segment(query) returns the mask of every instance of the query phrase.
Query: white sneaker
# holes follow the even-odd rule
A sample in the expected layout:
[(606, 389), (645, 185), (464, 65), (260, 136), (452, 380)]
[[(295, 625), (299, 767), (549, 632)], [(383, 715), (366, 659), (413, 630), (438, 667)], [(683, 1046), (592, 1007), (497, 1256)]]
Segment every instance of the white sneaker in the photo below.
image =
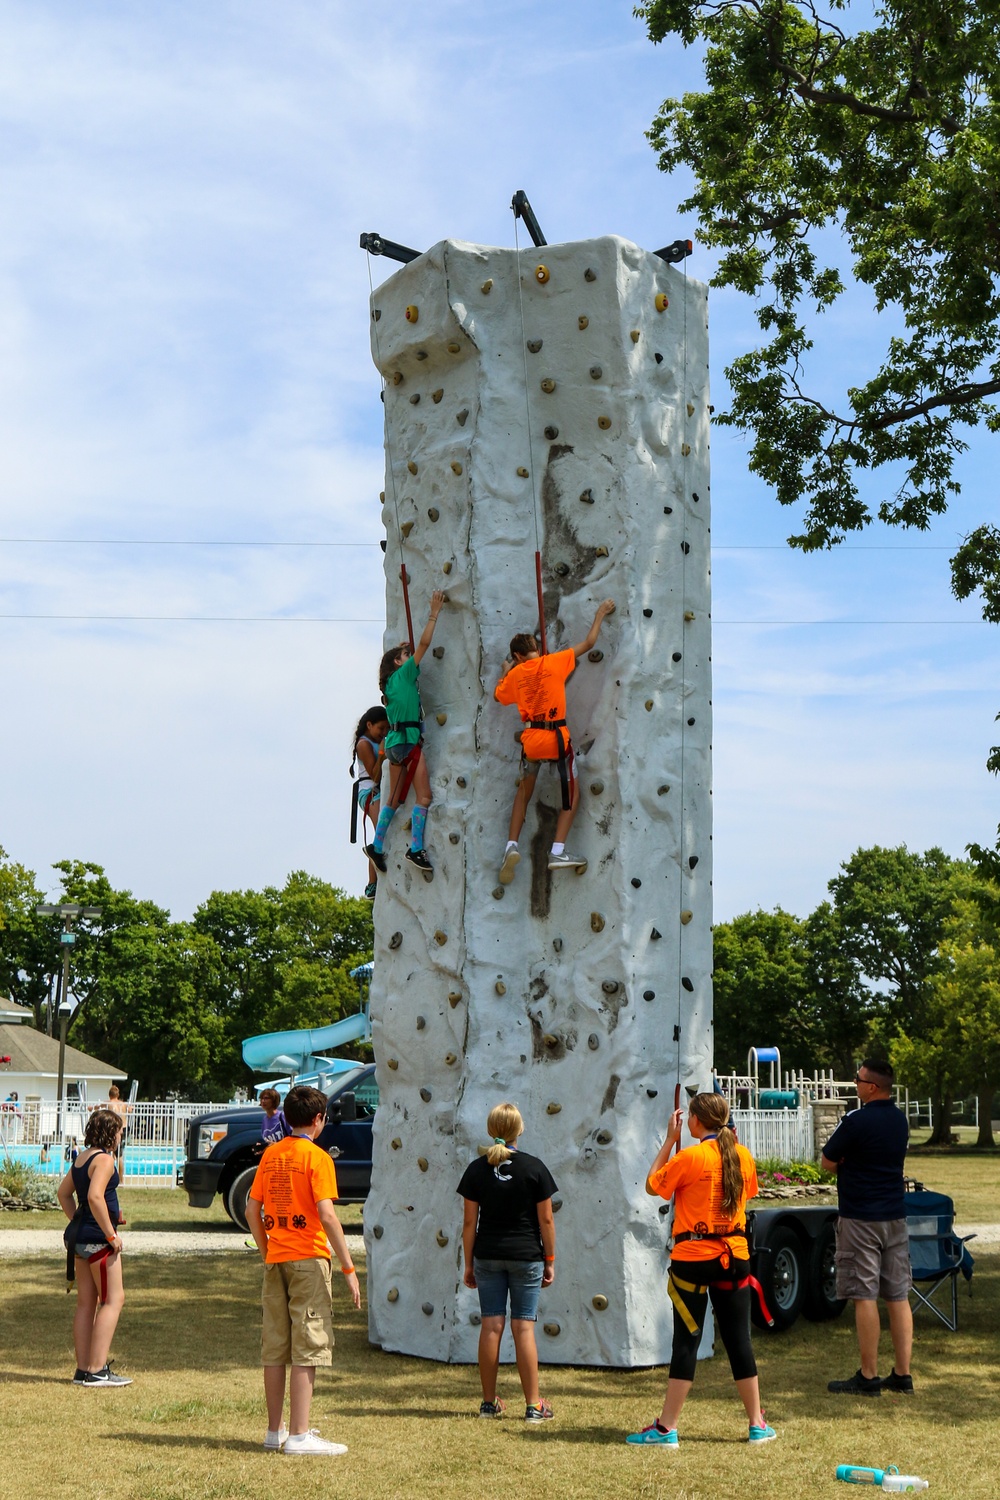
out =
[(549, 870), (573, 869), (580, 875), (587, 869), (588, 861), (565, 853), (557, 855), (550, 853), (547, 866)]
[(347, 1445), (330, 1442), (320, 1437), (318, 1429), (311, 1429), (305, 1433), (289, 1435), (285, 1442), (283, 1450), (285, 1455), (336, 1456), (348, 1453)]
[(266, 1433), (263, 1445), (265, 1450), (274, 1451), (279, 1450), (288, 1438), (288, 1428), (282, 1423), (281, 1427), (276, 1431), (268, 1429)]
[(499, 882), (503, 885), (508, 885), (513, 881), (517, 865), (521, 857), (516, 847), (510, 847), (505, 854), (499, 872)]

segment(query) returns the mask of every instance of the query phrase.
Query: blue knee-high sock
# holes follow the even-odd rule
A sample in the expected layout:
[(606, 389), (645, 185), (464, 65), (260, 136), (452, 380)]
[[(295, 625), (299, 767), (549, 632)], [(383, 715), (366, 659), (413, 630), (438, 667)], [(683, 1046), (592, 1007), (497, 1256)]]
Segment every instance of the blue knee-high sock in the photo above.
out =
[(373, 839), (373, 846), (377, 852), (382, 853), (386, 834), (389, 826), (396, 812), (396, 808), (389, 806), (385, 806), (380, 811)]
[(425, 827), (428, 809), (418, 804), (412, 809), (411, 822), (412, 831), (411, 838), (411, 848), (414, 853), (423, 850)]

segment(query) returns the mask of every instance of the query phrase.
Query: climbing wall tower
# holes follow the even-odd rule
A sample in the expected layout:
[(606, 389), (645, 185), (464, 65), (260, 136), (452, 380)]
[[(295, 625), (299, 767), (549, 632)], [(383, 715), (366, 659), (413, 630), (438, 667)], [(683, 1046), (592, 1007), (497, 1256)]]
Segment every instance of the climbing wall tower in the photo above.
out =
[[(539, 1305), (539, 1355), (550, 1362), (628, 1366), (662, 1362), (669, 1356), (671, 1316), (665, 1288), (665, 1219), (644, 1191), (645, 1170), (664, 1134), (678, 1084), (709, 1085), (711, 1058), (711, 933), (709, 443), (706, 288), (652, 254), (614, 236), (517, 252), (445, 240), (396, 273), (372, 297), (372, 350), (385, 381), (387, 646), (406, 638), (400, 564), (408, 571), (415, 635), (423, 628), (433, 588), (449, 596), (420, 675), (434, 804), (427, 822), (432, 884), (405, 862), (407, 812), (396, 815), (375, 905), (376, 954), (371, 1006), (381, 1102), (375, 1125), (373, 1188), (365, 1212), (371, 1339), (388, 1349), (446, 1361), (476, 1359), (478, 1297), (462, 1285), (460, 1174), (484, 1143), (486, 1114), (497, 1101), (515, 1100), (527, 1122), (523, 1147), (546, 1161), (557, 1182), (558, 1276)], [(512, 634), (536, 629), (536, 525), (551, 651), (583, 639), (602, 597), (618, 606), (568, 685), (568, 712), (582, 791), (569, 848), (590, 860), (583, 876), (546, 869), (560, 799), (558, 776), (543, 770), (521, 842), (523, 858), (512, 885), (497, 884), (519, 763), (517, 711), (497, 706), (492, 693)]]

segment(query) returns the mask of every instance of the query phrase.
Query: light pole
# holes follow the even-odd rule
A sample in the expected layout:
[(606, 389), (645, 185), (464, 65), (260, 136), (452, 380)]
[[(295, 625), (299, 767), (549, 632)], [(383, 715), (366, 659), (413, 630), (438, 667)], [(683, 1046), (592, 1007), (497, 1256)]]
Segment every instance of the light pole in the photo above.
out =
[(64, 1069), (67, 1028), (73, 1009), (69, 1003), (69, 977), (70, 951), (77, 938), (72, 930), (74, 921), (80, 917), (96, 919), (101, 917), (103, 909), (74, 903), (66, 903), (59, 905), (40, 904), (34, 909), (39, 916), (60, 916), (63, 921), (63, 929), (60, 935), (60, 942), (63, 948), (63, 961), (61, 999), (58, 1009), (59, 1029), (59, 1043), (57, 1093), (57, 1113), (56, 1132), (58, 1140), (62, 1144), (63, 1119)]

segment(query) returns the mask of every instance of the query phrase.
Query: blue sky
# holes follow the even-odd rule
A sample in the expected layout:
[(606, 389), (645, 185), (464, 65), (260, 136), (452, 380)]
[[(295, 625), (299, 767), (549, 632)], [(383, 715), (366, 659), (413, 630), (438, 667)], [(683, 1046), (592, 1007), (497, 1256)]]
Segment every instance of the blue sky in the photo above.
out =
[[(357, 235), (368, 228), (421, 248), (445, 236), (511, 245), (510, 194), (524, 186), (551, 241), (615, 232), (652, 249), (694, 228), (675, 212), (687, 184), (661, 175), (643, 134), (663, 97), (698, 86), (697, 58), (670, 44), (653, 49), (627, 3), (421, 3), (389, 8), (252, 0), (119, 4), (0, 1), (0, 192), (0, 654), (4, 678), (0, 844), (40, 873), (67, 855), (103, 862), (112, 880), (185, 915), (212, 889), (261, 886), (302, 867), (360, 893), (365, 862), (347, 843), (349, 730), (374, 692), (383, 603), (378, 492), (382, 487), (381, 406), (368, 348), (368, 273)], [(718, 429), (713, 442), (716, 918), (776, 902), (803, 914), (820, 900), (838, 864), (862, 843), (940, 844), (955, 855), (996, 828), (996, 785), (983, 769), (999, 701), (996, 633), (948, 594), (947, 556), (965, 529), (992, 516), (997, 445), (978, 439), (960, 470), (965, 492), (952, 513), (925, 535), (873, 528), (834, 555), (804, 558), (781, 546), (796, 524), (747, 473), (743, 441)], [(865, 294), (857, 293), (824, 326), (816, 357), (832, 389), (849, 384), (879, 345)], [(731, 293), (714, 293), (710, 305), (714, 400), (724, 405), (723, 366), (753, 333), (752, 307)], [(242, 617), (232, 620), (50, 618), (92, 616)], [(707, 279), (712, 262), (697, 252), (689, 270)], [(351, 623), (293, 623), (317, 615)], [(393, 266), (373, 261), (376, 282)]]

